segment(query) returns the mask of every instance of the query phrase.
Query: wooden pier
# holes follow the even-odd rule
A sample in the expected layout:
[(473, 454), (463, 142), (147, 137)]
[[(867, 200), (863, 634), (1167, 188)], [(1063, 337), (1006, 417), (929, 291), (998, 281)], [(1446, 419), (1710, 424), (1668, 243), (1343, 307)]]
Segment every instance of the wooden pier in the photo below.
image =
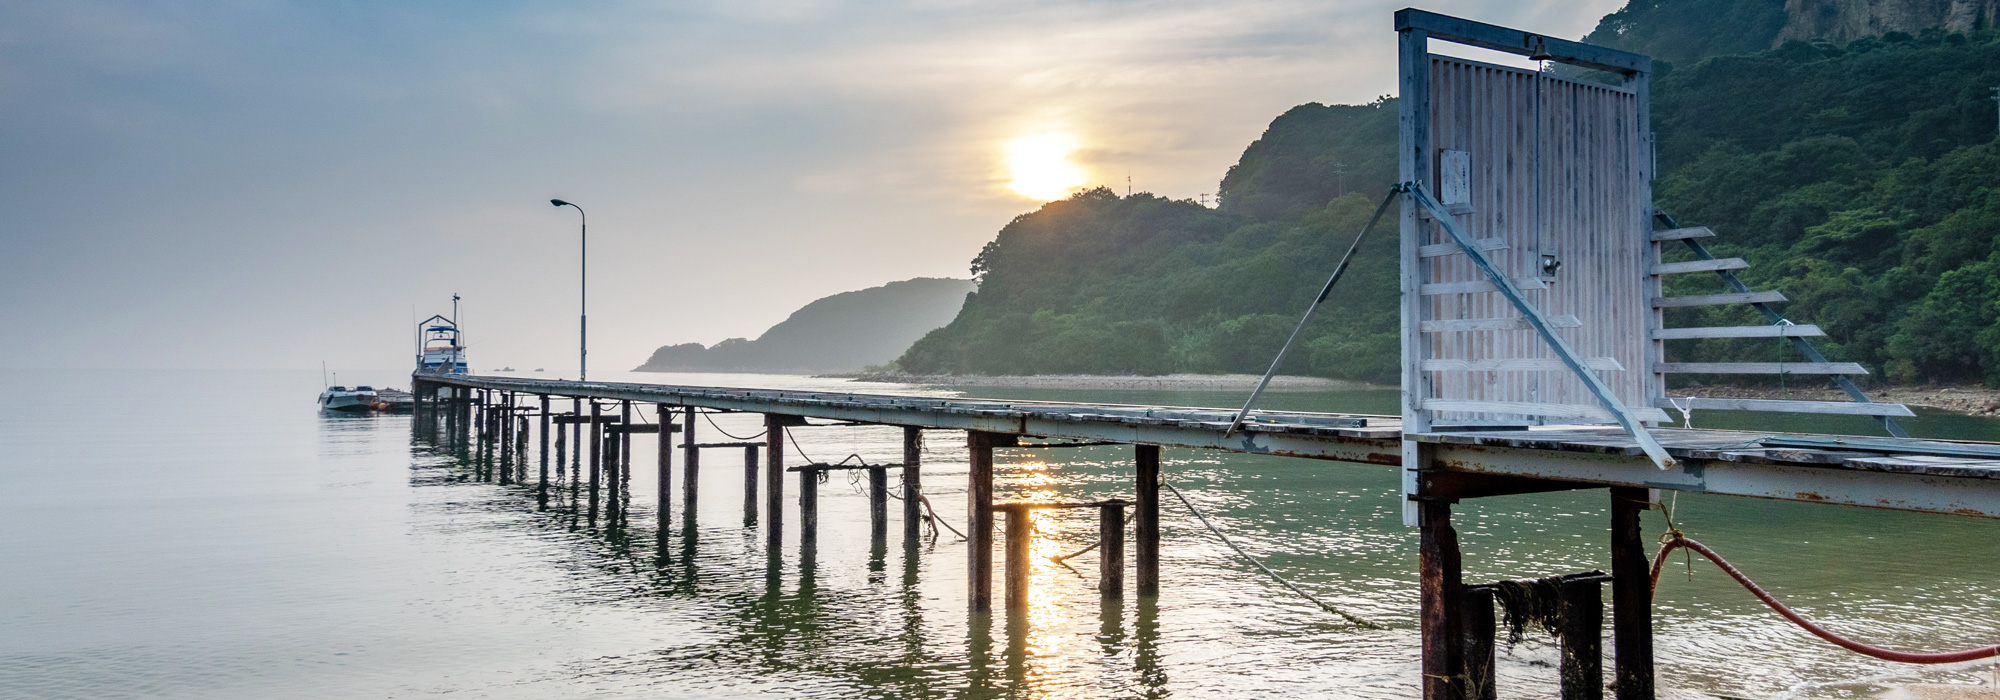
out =
[[(1402, 394), (1399, 416), (1256, 411), (1235, 428), (1236, 410), (1090, 403), (989, 400), (420, 374), (413, 379), (419, 433), (435, 437), (487, 479), (525, 480), (531, 417), (540, 417), (539, 493), (546, 508), (550, 431), (555, 430), (556, 478), (568, 473), (571, 503), (587, 480), (588, 518), (621, 519), (632, 433), (658, 433), (659, 519), (667, 523), (674, 434), (682, 440), (682, 508), (693, 513), (702, 449), (743, 449), (745, 522), (762, 524), (773, 558), (783, 546), (787, 431), (806, 425), (878, 425), (904, 428), (902, 463), (858, 466), (869, 471), (871, 533), (878, 544), (888, 533), (887, 469), (902, 470), (904, 538), (919, 538), (922, 431), (961, 431), (968, 447), (968, 606), (976, 616), (991, 610), (996, 511), (1005, 515), (1009, 612), (1027, 606), (1026, 525), (1032, 509), (1098, 507), (1107, 599), (1123, 595), (1123, 510), (1132, 507), (1133, 592), (1144, 610), (1173, 576), (1161, 570), (1159, 531), (1162, 447), (1326, 460), (1327, 469), (1400, 469), (1406, 524), (1420, 528), (1422, 683), (1427, 700), (1493, 698), (1493, 610), (1497, 596), (1542, 590), (1539, 610), (1562, 609), (1564, 698), (1601, 698), (1602, 585), (1610, 584), (1614, 696), (1634, 700), (1655, 696), (1648, 549), (1639, 516), (1667, 490), (2000, 519), (2000, 444), (1910, 439), (1894, 419), (1913, 415), (1901, 405), (1873, 403), (1848, 376), (1867, 372), (1857, 364), (1829, 361), (1806, 340), (1826, 332), (1779, 315), (1780, 292), (1753, 290), (1734, 274), (1748, 263), (1712, 255), (1701, 241), (1718, 233), (1678, 223), (1652, 206), (1651, 61), (1646, 56), (1415, 10), (1395, 13), (1399, 43), (1399, 182), (1388, 196), (1400, 199)], [(1606, 489), (1610, 569), (1504, 584), (1465, 584), (1451, 506), (1467, 498), (1580, 489)], [(1130, 444), (1135, 476), (1130, 497), (1088, 504), (994, 503), (994, 451), (1080, 444)], [(1770, 411), (1867, 416), (1879, 420), (1888, 438), (1674, 429), (1669, 411)], [(1853, 402), (1703, 399), (1670, 394), (1668, 374), (1804, 374), (1831, 378)], [(1789, 363), (1704, 362), (1681, 351), (1680, 340), (1774, 337), (1805, 359)], [(1751, 306), (1768, 326), (1669, 328), (1666, 309), (1728, 304)], [(1467, 45), (1598, 72), (1597, 78), (1503, 66), (1432, 53), (1449, 44)], [(796, 464), (802, 553), (817, 546), (817, 475), (857, 465)], [(700, 423), (716, 412), (760, 414), (763, 441), (700, 442)], [(1665, 297), (1666, 275), (1710, 275), (1718, 293)], [(762, 513), (757, 509), (759, 448), (763, 452)], [(551, 419), (552, 400), (566, 397), (571, 409)], [(657, 422), (635, 425), (649, 404)], [(584, 466), (584, 425), (590, 425), (589, 460)]]
[[(506, 435), (499, 419), (480, 424), (469, 417), (505, 415), (508, 398), (540, 407), (565, 397), (591, 415), (521, 415), (518, 426), (541, 425), (539, 464), (549, 460), (549, 429), (564, 447), (563, 428), (592, 427), (590, 466), (569, 483), (584, 488), (589, 517), (609, 517), (596, 493), (617, 488), (631, 467), (622, 437), (641, 432), (661, 435), (659, 517), (668, 522), (672, 440), (681, 435), (683, 508), (694, 509), (697, 455), (703, 448), (745, 451), (746, 519), (760, 520), (773, 553), (784, 544), (784, 475), (800, 473), (801, 538), (815, 537), (814, 474), (840, 465), (785, 465), (785, 431), (812, 424), (904, 427), (905, 454), (902, 463), (860, 466), (870, 472), (871, 530), (879, 538), (888, 531), (884, 473), (891, 468), (904, 473), (903, 535), (913, 542), (918, 533), (921, 431), (962, 431), (969, 450), (968, 605), (975, 614), (992, 610), (996, 512), (1011, 514), (1046, 507), (1103, 507), (1106, 531), (1129, 503), (1123, 500), (1094, 504), (996, 504), (993, 489), (993, 450), (1087, 443), (1133, 445), (1133, 595), (1161, 596), (1172, 576), (1159, 567), (1159, 465), (1161, 447), (1285, 456), (1326, 461), (1328, 469), (1402, 468), (1405, 445), (1415, 446), (1424, 457), (1411, 499), (1419, 508), (1426, 640), (1426, 657), (1458, 674), (1470, 661), (1455, 632), (1464, 625), (1462, 600), (1479, 600), (1479, 589), (1462, 585), (1450, 506), (1461, 499), (1558, 490), (1607, 489), (1610, 506), (1612, 628), (1620, 698), (1651, 697), (1651, 631), (1646, 539), (1639, 526), (1639, 513), (1657, 503), (1660, 489), (1993, 518), (2000, 518), (2000, 444), (1654, 428), (1647, 432), (1676, 460), (1672, 469), (1659, 470), (1633, 438), (1614, 426), (1446, 430), (1406, 434), (1396, 416), (1258, 411), (1234, 435), (1224, 435), (1235, 412), (1227, 409), (968, 399), (466, 376), (414, 376), (419, 426), (476, 464), (504, 458), (527, 464), (525, 434)], [(761, 442), (694, 443), (703, 413), (761, 413), (767, 431)], [(633, 425), (603, 407), (654, 406), (655, 424)], [(758, 448), (764, 455), (764, 512), (754, 512)], [(1123, 540), (1106, 542), (1107, 561), (1123, 563)], [(1026, 569), (1010, 567), (1007, 590), (1019, 591)], [(549, 471), (541, 470), (536, 490), (546, 494)], [(1109, 586), (1123, 586), (1122, 572), (1102, 579)], [(496, 465), (479, 472), (504, 478), (506, 470)], [(520, 452), (506, 453), (503, 442), (523, 446)], [(1008, 533), (1022, 532), (1010, 514)], [(1010, 604), (1026, 604), (1017, 591)]]

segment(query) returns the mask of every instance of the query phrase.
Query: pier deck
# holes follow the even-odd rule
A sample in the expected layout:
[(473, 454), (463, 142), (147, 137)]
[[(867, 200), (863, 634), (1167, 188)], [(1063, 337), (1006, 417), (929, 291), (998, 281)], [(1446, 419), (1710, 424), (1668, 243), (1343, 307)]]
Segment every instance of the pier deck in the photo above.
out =
[[(1649, 431), (1679, 462), (1673, 469), (1659, 470), (1644, 455), (1636, 441), (1616, 428), (1553, 427), (1524, 430), (1442, 430), (1409, 435), (1432, 451), (1433, 466), (1421, 481), (1441, 496), (1462, 490), (1465, 497), (1511, 492), (1609, 486), (1662, 489), (2000, 518), (2000, 444), (1888, 438), (1835, 438), (1819, 435), (1655, 428)], [(604, 399), (931, 429), (944, 429), (1063, 440), (1101, 441), (1307, 458), (1401, 467), (1403, 428), (1396, 416), (1272, 411), (1257, 411), (1238, 433), (1224, 437), (1234, 409), (934, 397), (553, 380), (464, 375), (421, 377), (430, 384), (529, 394)], [(1510, 483), (1468, 487), (1457, 475), (1515, 477)]]

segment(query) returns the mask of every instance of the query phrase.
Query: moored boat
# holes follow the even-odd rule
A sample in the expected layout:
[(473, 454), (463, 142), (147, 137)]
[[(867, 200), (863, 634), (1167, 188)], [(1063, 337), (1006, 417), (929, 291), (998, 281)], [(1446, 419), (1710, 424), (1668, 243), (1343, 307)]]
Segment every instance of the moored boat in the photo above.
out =
[(363, 412), (376, 410), (382, 406), (376, 390), (368, 386), (330, 386), (323, 391), (318, 400), (319, 405), (322, 410), (350, 412)]

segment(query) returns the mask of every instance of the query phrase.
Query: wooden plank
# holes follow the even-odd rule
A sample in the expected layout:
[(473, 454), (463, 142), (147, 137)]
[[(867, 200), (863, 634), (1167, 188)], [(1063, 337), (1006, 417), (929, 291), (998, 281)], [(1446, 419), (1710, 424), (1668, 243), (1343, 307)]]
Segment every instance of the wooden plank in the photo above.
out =
[(1653, 371), (1663, 373), (1761, 374), (1816, 374), (1867, 375), (1867, 371), (1857, 363), (1828, 362), (1824, 363), (1657, 363)]
[[(1427, 371), (1560, 371), (1569, 369), (1562, 361), (1555, 359), (1532, 358), (1468, 359), (1431, 359), (1422, 361), (1422, 370)], [(1584, 365), (1590, 369), (1604, 371), (1624, 371), (1624, 367), (1613, 358), (1607, 357), (1581, 358)]]
[(1649, 268), (1649, 273), (1655, 275), (1747, 269), (1749, 264), (1741, 258), (1721, 258), (1719, 259), (1703, 260), (1675, 263), (1664, 263), (1653, 265)]
[[(1453, 399), (1426, 399), (1421, 408), (1435, 411), (1512, 414), (1551, 417), (1584, 418), (1609, 422), (1614, 419), (1609, 411), (1599, 406), (1566, 404), (1553, 404), (1522, 402), (1480, 401)], [(1656, 408), (1628, 407), (1637, 418), (1647, 421), (1667, 422), (1669, 418), (1666, 412)]]
[[(1499, 290), (1489, 281), (1467, 281), (1465, 282), (1431, 283), (1421, 285), (1418, 292), (1422, 295), (1434, 295), (1468, 293), (1494, 292)], [(1518, 290), (1538, 290), (1549, 288), (1539, 278), (1531, 277), (1509, 279)]]
[[(1438, 244), (1424, 245), (1419, 248), (1419, 255), (1426, 258), (1460, 254), (1463, 252), (1455, 243)], [(1511, 248), (1504, 239), (1493, 237), (1476, 240), (1475, 245), (1480, 251), (1505, 250)]]
[[(618, 425), (614, 424), (607, 427), (606, 432), (628, 434), (658, 434), (661, 426), (653, 424), (640, 424)], [(668, 432), (678, 432), (679, 425), (668, 427)]]
[[(1420, 325), (1422, 332), (1500, 331), (1525, 330), (1534, 330), (1524, 318), (1484, 318), (1477, 319), (1442, 320), (1424, 321)], [(1574, 328), (1582, 326), (1582, 322), (1574, 315), (1550, 316), (1548, 320), (1551, 327), (1562, 328)]]
[(1651, 304), (1653, 308), (1668, 308), (1736, 304), (1763, 303), (1781, 303), (1789, 301), (1782, 293), (1775, 291), (1683, 296), (1677, 297), (1655, 297)]
[(1653, 400), (1656, 408), (1669, 409), (1763, 411), (1855, 415), (1913, 417), (1913, 413), (1903, 404), (1884, 403), (1712, 398), (1662, 398)]
[(1657, 329), (1652, 332), (1652, 337), (1660, 340), (1684, 339), (1731, 338), (1764, 338), (1825, 336), (1824, 332), (1815, 325), (1801, 324), (1788, 326), (1778, 325), (1728, 327), (1697, 327), (1666, 329)]
[(1680, 240), (1707, 237), (1712, 237), (1716, 235), (1712, 230), (1707, 227), (1697, 226), (1654, 231), (1649, 235), (1649, 240), (1654, 242)]

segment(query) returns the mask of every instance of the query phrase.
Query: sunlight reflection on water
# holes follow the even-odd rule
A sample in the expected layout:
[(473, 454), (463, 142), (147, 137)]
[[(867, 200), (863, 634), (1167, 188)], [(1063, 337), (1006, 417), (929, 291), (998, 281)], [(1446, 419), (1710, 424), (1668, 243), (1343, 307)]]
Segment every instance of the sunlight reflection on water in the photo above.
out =
[[(1414, 531), (1401, 528), (1392, 468), (1167, 449), (1163, 468), (1188, 497), (1245, 548), (1313, 594), (1391, 628), (1383, 633), (1356, 629), (1282, 590), (1236, 558), (1170, 498), (1163, 504), (1163, 596), (1101, 600), (1094, 553), (1058, 565), (1047, 558), (1095, 541), (1093, 510), (1037, 511), (1030, 614), (980, 619), (965, 613), (965, 544), (950, 535), (904, 547), (896, 501), (883, 547), (871, 542), (865, 483), (837, 474), (819, 486), (820, 538), (808, 557), (790, 511), (784, 550), (768, 555), (760, 528), (744, 524), (740, 454), (725, 449), (705, 455), (694, 517), (674, 502), (665, 529), (656, 518), (650, 436), (635, 438), (630, 510), (622, 528), (536, 507), (532, 488), (473, 482), (449, 458), (411, 440), (407, 416), (321, 416), (312, 409), (314, 375), (281, 373), (0, 373), (6, 395), (44, 397), (32, 406), (8, 405), (0, 430), (7, 474), (24, 496), (7, 514), (0, 580), (0, 697), (372, 697), (451, 694), (484, 697), (1152, 697), (1172, 695), (1414, 697), (1417, 672)], [(1898, 648), (1943, 649), (1993, 642), (2000, 629), (2000, 522), (1736, 499), (1681, 497), (1678, 519), (1778, 594), (1831, 627)], [(1981, 682), (1993, 664), (1917, 669), (1870, 662), (1794, 631), (1710, 568), (1697, 567), (1692, 583), (1670, 566), (1657, 612), (1663, 696), (1854, 696), (1899, 681)], [(1606, 566), (1602, 491), (1489, 498), (1459, 508), (1468, 581), (1539, 576)], [(998, 451), (996, 501), (1079, 501), (1131, 496), (1130, 448)], [(964, 527), (966, 454), (961, 433), (926, 434), (924, 489), (946, 521)], [(854, 453), (876, 463), (901, 461), (898, 428), (795, 429), (799, 450), (819, 461)], [(1502, 697), (1552, 697), (1554, 648), (1533, 638), (1501, 656)], [(631, 375), (631, 381), (779, 385), (853, 391), (912, 390), (794, 377)], [(1157, 392), (1004, 392), (1005, 396), (1218, 405), (1234, 395)], [(1384, 411), (1381, 395), (1276, 395), (1273, 407)], [(716, 415), (717, 427), (739, 436), (762, 430), (756, 416)]]

